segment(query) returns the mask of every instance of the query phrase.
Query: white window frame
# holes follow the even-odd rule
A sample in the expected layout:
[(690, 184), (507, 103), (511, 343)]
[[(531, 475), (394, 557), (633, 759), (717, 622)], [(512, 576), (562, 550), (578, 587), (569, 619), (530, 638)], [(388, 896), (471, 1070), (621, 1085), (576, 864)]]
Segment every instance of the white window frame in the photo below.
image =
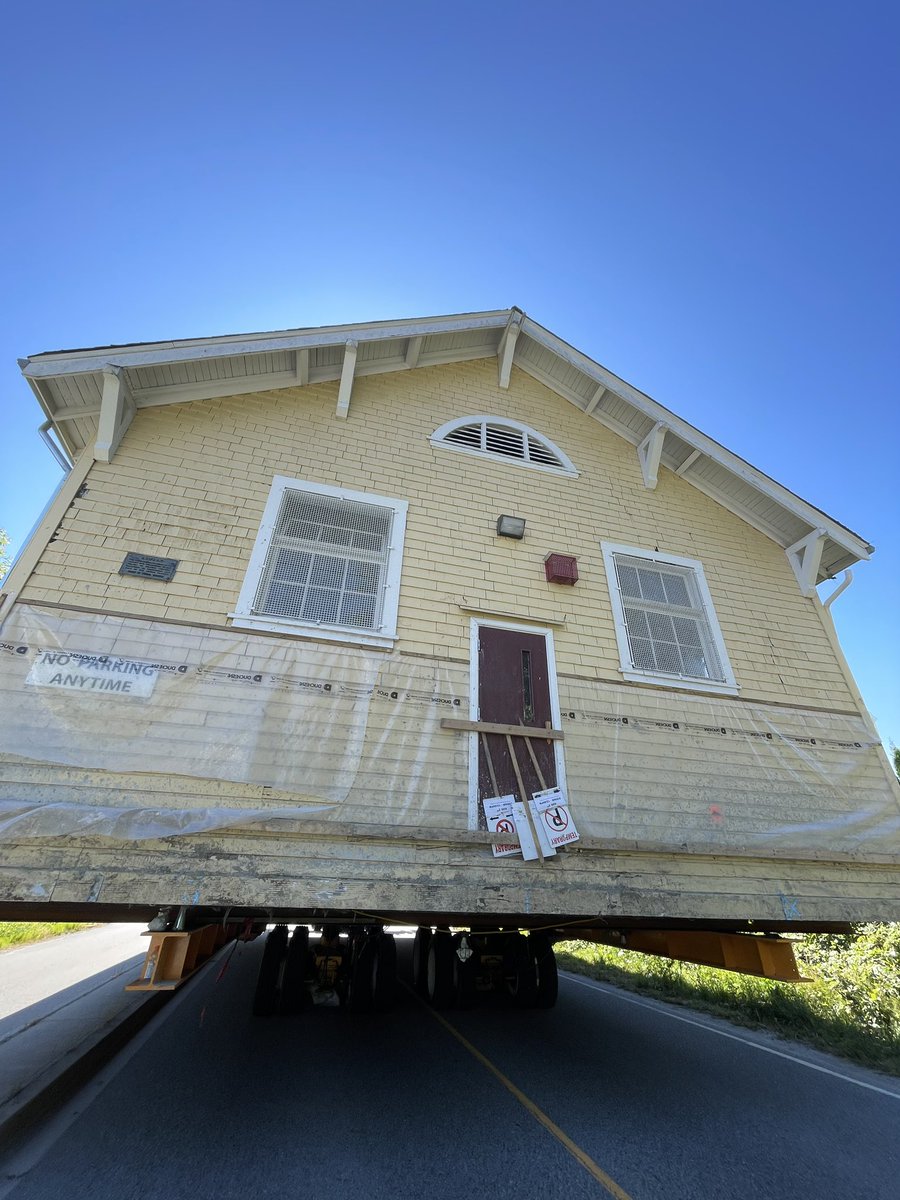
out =
[[(566, 454), (547, 437), (526, 424), (510, 418), (479, 414), (451, 420), (440, 427), (429, 438), (429, 443), (434, 447), (508, 465), (539, 471), (569, 478), (578, 478), (579, 472)], [(448, 442), (444, 439), (456, 429), (477, 423), (482, 425), (491, 424), (516, 430), (534, 439), (556, 456), (561, 463), (560, 467), (520, 459), (486, 450)]]
[[(601, 542), (620, 658), (620, 671), (624, 678), (634, 682), (728, 695), (737, 695), (740, 690), (731, 665), (706, 579), (702, 563), (698, 560), (625, 545)], [(725, 679), (721, 680), (640, 669), (633, 666), (622, 598), (619, 588), (615, 560), (615, 555), (625, 555), (663, 566), (670, 565), (690, 569), (693, 573), (708, 624), (709, 633), (719, 658)]]
[[(289, 636), (303, 636), (322, 640), (391, 648), (396, 640), (399, 591), (408, 501), (276, 475), (273, 481), (235, 610), (229, 614), (234, 626), (280, 633)], [(305, 492), (389, 508), (392, 512), (391, 537), (385, 574), (381, 626), (378, 632), (347, 626), (317, 624), (294, 619), (253, 613), (252, 608), (262, 575), (284, 494), (288, 490)]]

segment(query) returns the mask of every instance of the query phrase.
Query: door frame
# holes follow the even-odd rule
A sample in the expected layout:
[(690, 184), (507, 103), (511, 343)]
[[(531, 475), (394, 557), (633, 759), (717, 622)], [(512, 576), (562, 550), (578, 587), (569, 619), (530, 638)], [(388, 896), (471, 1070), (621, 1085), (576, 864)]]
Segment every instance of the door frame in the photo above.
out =
[[(508, 620), (474, 617), (470, 621), (470, 675), (469, 720), (479, 721), (479, 632), (482, 627), (486, 627), (526, 633), (544, 637), (546, 650), (551, 713), (554, 728), (561, 728), (561, 710), (559, 700), (554, 637), (552, 628), (524, 621)], [(472, 732), (469, 737), (468, 828), (475, 831), (478, 827), (478, 778), (479, 734)], [(557, 783), (566, 792), (566, 784), (563, 741), (555, 740), (553, 744)]]

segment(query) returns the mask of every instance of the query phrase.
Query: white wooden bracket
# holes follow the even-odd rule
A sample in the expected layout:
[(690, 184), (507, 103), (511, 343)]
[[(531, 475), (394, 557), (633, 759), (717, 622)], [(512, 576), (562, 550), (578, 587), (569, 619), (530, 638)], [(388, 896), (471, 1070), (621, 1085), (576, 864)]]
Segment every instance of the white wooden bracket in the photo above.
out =
[(309, 382), (309, 360), (310, 352), (308, 348), (296, 349), (294, 353), (295, 359), (295, 366), (294, 371), (295, 377), (299, 386), (306, 386)]
[(816, 584), (825, 541), (827, 535), (825, 529), (817, 528), (787, 548), (785, 553), (798, 581), (802, 595), (809, 597), (815, 595)]
[(501, 388), (508, 389), (515, 351), (516, 342), (521, 331), (521, 323), (524, 315), (517, 310), (512, 313), (498, 345), (498, 381)]
[(424, 337), (420, 336), (416, 336), (408, 338), (405, 353), (405, 363), (406, 367), (411, 369), (415, 368), (418, 364)]
[(650, 432), (637, 447), (637, 451), (645, 487), (653, 490), (657, 486), (659, 465), (667, 427), (664, 423), (658, 422)]
[(134, 415), (135, 407), (128, 387), (123, 368), (109, 365), (103, 368), (103, 382), (101, 403), (97, 434), (93, 455), (95, 460), (107, 463), (111, 462), (126, 431)]
[(345, 344), (344, 355), (339, 387), (336, 416), (345, 420), (348, 415), (355, 370), (358, 350), (358, 343), (354, 340), (348, 340)]

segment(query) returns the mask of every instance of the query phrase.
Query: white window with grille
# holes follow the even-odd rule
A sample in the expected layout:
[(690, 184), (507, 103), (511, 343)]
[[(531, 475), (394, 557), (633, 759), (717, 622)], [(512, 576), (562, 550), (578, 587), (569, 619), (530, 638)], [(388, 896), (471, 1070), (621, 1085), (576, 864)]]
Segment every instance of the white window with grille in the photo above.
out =
[(432, 446), (478, 456), (500, 462), (511, 463), (569, 477), (577, 477), (578, 471), (565, 453), (547, 438), (530, 427), (512, 419), (487, 416), (469, 416), (448, 422), (433, 433), (429, 440)]
[(407, 502), (277, 476), (273, 484), (236, 611), (231, 615), (236, 625), (307, 634), (325, 639), (389, 646), (396, 636), (399, 585)]
[(700, 561), (601, 542), (611, 596), (622, 674), (629, 680), (736, 695), (738, 690)]

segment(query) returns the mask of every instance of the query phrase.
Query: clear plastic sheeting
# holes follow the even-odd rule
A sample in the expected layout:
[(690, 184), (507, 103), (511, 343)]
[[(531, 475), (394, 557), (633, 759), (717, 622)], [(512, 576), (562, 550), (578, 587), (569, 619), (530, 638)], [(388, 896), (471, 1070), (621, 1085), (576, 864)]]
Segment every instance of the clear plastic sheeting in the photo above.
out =
[[(560, 680), (568, 789), (581, 831), (597, 838), (659, 844), (676, 848), (722, 848), (731, 852), (766, 848), (849, 853), (861, 849), (900, 856), (900, 792), (886, 769), (883, 754), (861, 717), (564, 678)], [(590, 797), (586, 813), (582, 798)]]
[[(334, 817), (347, 821), (465, 824), (467, 808), (467, 751), (463, 740), (440, 731), (440, 716), (461, 711), (469, 677), (464, 667), (318, 643), (20, 605), (5, 622), (0, 643), (0, 753), (60, 767), (88, 769), (87, 778), (62, 771), (37, 773), (38, 786), (6, 768), (1, 794), (20, 805), (38, 792), (40, 805), (66, 800), (57, 810), (61, 831), (74, 832), (78, 821), (75, 805), (85, 806), (84, 828), (118, 837), (121, 811), (130, 808), (129, 836), (167, 836), (149, 831), (190, 832), (238, 823), (241, 802), (255, 807), (271, 788), (286, 802), (311, 801), (308, 808), (267, 810), (268, 815)], [(234, 788), (225, 797), (237, 806), (230, 812), (208, 802), (213, 786), (170, 789), (167, 781), (182, 777), (252, 786), (251, 797)], [(105, 804), (116, 811), (96, 823), (89, 814)], [(36, 826), (17, 818), (8, 836)]]
[(34, 837), (99, 835), (129, 841), (155, 839), (201, 833), (223, 828), (276, 820), (307, 818), (312, 814), (323, 815), (331, 806), (290, 806), (260, 808), (206, 807), (191, 810), (168, 808), (127, 808), (66, 802), (34, 804), (0, 800), (0, 838), (15, 840)]
[[(469, 717), (469, 672), (467, 664), (257, 634), (17, 605), (0, 633), (0, 838), (105, 835), (130, 840), (196, 834), (253, 823), (293, 836), (306, 820), (375, 826), (413, 836), (467, 829), (469, 818), (469, 752), (476, 734), (441, 729), (441, 717)], [(860, 717), (559, 676), (567, 797), (581, 837), (577, 849), (652, 849), (739, 854), (769, 849), (804, 854), (867, 854), (900, 858), (900, 791), (870, 730)]]

